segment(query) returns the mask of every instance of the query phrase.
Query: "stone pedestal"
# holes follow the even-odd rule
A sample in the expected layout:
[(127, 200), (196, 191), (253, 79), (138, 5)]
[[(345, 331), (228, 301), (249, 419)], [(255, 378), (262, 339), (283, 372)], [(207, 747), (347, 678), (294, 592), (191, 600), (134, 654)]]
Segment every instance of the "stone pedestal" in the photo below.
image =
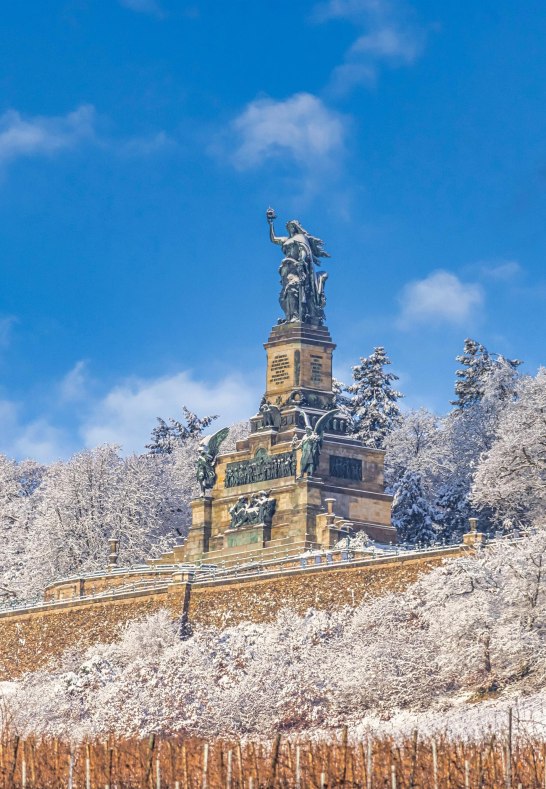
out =
[(271, 538), (271, 526), (262, 523), (260, 524), (245, 526), (227, 530), (223, 536), (223, 552), (227, 554), (244, 550), (265, 547), (265, 543)]
[(178, 564), (185, 562), (186, 551), (186, 547), (187, 543), (183, 544), (174, 546), (172, 551), (173, 557), (173, 563)]
[(326, 513), (322, 513), (316, 517), (316, 533), (317, 541), (321, 547), (326, 549), (332, 548), (343, 538), (351, 534), (353, 528), (353, 524), (338, 516), (332, 515)]
[(478, 518), (472, 516), (469, 520), (470, 532), (463, 534), (463, 543), (470, 547), (484, 546), (486, 542), (486, 536), (484, 533), (478, 532), (477, 528), (478, 524)]
[[(182, 561), (220, 563), (237, 552), (245, 554), (300, 552), (321, 547), (330, 548), (349, 532), (365, 531), (372, 538), (385, 543), (396, 542), (396, 530), (391, 526), (390, 515), (392, 497), (384, 493), (383, 467), (384, 455), (382, 451), (363, 446), (362, 442), (347, 435), (346, 422), (342, 415), (334, 414), (320, 429), (322, 440), (319, 463), (313, 477), (300, 478), (301, 450), (298, 446), (308, 424), (314, 429), (320, 417), (332, 408), (334, 397), (332, 389), (332, 354), (335, 346), (326, 327), (287, 322), (273, 328), (266, 344), (267, 366), (265, 400), (269, 405), (251, 419), (251, 436), (238, 442), (234, 452), (219, 455), (216, 462), (216, 482), (210, 496), (192, 502), (192, 522)], [(264, 493), (274, 501), (271, 524), (231, 528), (230, 511), (238, 501), (243, 508), (260, 499)], [(335, 513), (331, 507), (335, 498)]]
[(195, 574), (194, 570), (182, 569), (174, 572), (171, 577), (171, 584), (175, 585), (180, 584), (185, 584), (192, 583), (194, 579)]
[(193, 562), (201, 560), (208, 551), (212, 528), (212, 499), (208, 497), (196, 499), (191, 502), (192, 514), (192, 524), (185, 544), (184, 561), (189, 562)]
[(288, 398), (292, 397), (293, 402), (297, 402), (297, 395), (300, 394), (300, 400), (305, 394), (309, 405), (313, 407), (325, 408), (332, 402), (332, 354), (335, 346), (326, 327), (315, 327), (297, 323), (286, 323), (274, 327), (265, 346), (267, 354), (266, 389), (265, 396), (268, 402), (275, 404), (285, 404)]
[(485, 534), (477, 531), (471, 531), (464, 534), (463, 537), (463, 541), (464, 545), (471, 547), (475, 547), (482, 546), (486, 544), (487, 539)]

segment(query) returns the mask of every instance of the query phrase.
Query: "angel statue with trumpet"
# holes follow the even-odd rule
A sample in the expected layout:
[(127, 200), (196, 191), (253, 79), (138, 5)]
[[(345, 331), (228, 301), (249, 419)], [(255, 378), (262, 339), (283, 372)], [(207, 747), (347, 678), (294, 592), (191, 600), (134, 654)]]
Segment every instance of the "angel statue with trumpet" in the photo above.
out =
[(331, 417), (338, 413), (339, 409), (336, 408), (329, 411), (320, 417), (313, 428), (306, 412), (301, 409), (297, 409), (304, 416), (305, 424), (305, 434), (299, 441), (295, 435), (292, 442), (293, 449), (302, 449), (299, 479), (303, 478), (304, 474), (313, 477), (318, 468), (323, 439), (323, 435), (327, 425)]
[(200, 487), (202, 496), (206, 496), (206, 491), (212, 489), (216, 481), (216, 473), (215, 469), (217, 457), (219, 453), (220, 446), (227, 436), (230, 429), (226, 427), (219, 430), (210, 436), (207, 436), (200, 444), (198, 452), (196, 476)]

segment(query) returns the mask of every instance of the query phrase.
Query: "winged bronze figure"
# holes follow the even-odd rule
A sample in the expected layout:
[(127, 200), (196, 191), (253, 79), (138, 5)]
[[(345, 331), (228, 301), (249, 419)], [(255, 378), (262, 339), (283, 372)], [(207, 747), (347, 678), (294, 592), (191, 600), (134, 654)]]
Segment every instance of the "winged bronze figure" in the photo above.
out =
[(299, 479), (306, 474), (313, 477), (318, 468), (324, 433), (329, 419), (339, 412), (339, 409), (333, 409), (322, 415), (313, 428), (306, 412), (299, 408), (297, 409), (304, 417), (306, 427), (305, 434), (300, 441), (294, 440), (294, 448), (301, 448), (302, 452), (301, 458)]
[(262, 415), (264, 428), (271, 428), (278, 430), (281, 426), (281, 413), (279, 407), (265, 400), (264, 398), (259, 410)]
[(230, 429), (226, 427), (219, 430), (210, 436), (205, 437), (200, 445), (198, 453), (196, 475), (201, 491), (201, 495), (205, 496), (207, 490), (212, 489), (216, 481), (216, 473), (215, 469), (217, 457), (222, 443), (226, 438)]

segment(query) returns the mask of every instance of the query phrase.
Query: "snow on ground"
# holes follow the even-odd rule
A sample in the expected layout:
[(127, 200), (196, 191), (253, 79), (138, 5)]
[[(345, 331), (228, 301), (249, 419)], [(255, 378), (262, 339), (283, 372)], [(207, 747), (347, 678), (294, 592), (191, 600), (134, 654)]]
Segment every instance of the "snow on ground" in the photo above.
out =
[(502, 736), (508, 731), (509, 710), (512, 710), (514, 735), (523, 737), (536, 736), (542, 739), (546, 736), (546, 690), (526, 697), (518, 696), (505, 696), (501, 698), (473, 702), (462, 696), (456, 705), (451, 698), (449, 708), (418, 712), (402, 711), (385, 720), (375, 716), (367, 716), (358, 724), (351, 728), (351, 737), (357, 741), (370, 735), (377, 736), (391, 736), (397, 739), (407, 737), (417, 730), (420, 736), (424, 738), (443, 736), (453, 739), (469, 741), (479, 741), (490, 738), (494, 732), (496, 737)]
[(276, 731), (323, 735), (346, 724), (359, 736), (367, 733), (404, 735), (417, 728), (423, 736), (445, 733), (455, 737), (479, 738), (506, 731), (509, 707), (513, 707), (515, 732), (546, 735), (546, 580), (543, 569), (546, 552), (546, 530), (516, 542), (492, 544), (477, 556), (464, 556), (440, 565), (402, 592), (367, 599), (354, 609), (310, 610), (303, 616), (287, 609), (280, 611), (276, 621), (268, 623), (243, 622), (223, 629), (196, 627), (191, 637), (182, 639), (169, 611), (161, 611), (125, 626), (118, 642), (67, 652), (56, 667), (26, 675), (6, 702), (22, 732), (95, 737), (109, 731), (145, 736), (153, 732), (191, 732), (205, 737), (230, 736), (272, 737)]

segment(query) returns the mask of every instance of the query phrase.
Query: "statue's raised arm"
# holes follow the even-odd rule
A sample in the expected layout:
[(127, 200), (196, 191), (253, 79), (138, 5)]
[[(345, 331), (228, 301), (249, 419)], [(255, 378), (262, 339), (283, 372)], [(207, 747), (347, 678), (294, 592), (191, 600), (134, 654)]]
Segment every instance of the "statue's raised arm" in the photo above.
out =
[(277, 217), (274, 209), (270, 207), (266, 212), (266, 216), (269, 226), (270, 239), (273, 243), (281, 246), (289, 237), (277, 236), (275, 235), (274, 226), (274, 221)]

